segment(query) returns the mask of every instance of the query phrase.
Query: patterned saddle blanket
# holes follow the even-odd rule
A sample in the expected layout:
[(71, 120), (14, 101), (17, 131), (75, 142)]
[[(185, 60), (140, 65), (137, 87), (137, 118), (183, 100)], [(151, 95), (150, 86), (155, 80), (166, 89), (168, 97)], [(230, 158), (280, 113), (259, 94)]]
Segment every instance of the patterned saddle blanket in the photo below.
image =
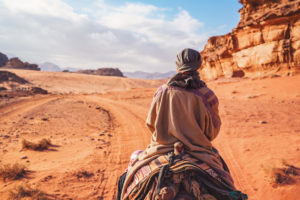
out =
[[(168, 155), (162, 155), (142, 167), (136, 172), (127, 189), (123, 199), (159, 200), (163, 199), (186, 200), (196, 199), (215, 200), (219, 199), (226, 200), (246, 200), (248, 196), (233, 188), (233, 181), (228, 170), (223, 170), (212, 168), (205, 163), (187, 154), (183, 154), (179, 159), (175, 159), (169, 168), (169, 172), (164, 178), (162, 182), (163, 190), (157, 191), (157, 186), (160, 172), (163, 167), (169, 164), (169, 159)], [(224, 161), (224, 169), (228, 169)]]

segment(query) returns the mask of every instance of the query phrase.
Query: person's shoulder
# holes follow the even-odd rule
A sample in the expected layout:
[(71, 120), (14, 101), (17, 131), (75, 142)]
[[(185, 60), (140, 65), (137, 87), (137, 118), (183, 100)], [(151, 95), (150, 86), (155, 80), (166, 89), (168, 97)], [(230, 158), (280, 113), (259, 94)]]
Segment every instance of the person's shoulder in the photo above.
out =
[(163, 91), (167, 89), (168, 85), (166, 84), (165, 84), (161, 85), (161, 86), (157, 88), (156, 92), (154, 93), (154, 97), (156, 97), (162, 93)]
[(198, 89), (201, 94), (205, 96), (210, 96), (215, 95), (214, 91), (208, 87), (206, 86), (207, 87), (202, 87), (199, 89)]
[(167, 84), (163, 84), (157, 89), (154, 96), (157, 96), (163, 93), (181, 94), (181, 93), (188, 96), (190, 95), (194, 95), (207, 97), (215, 95), (213, 91), (209, 88), (205, 86), (206, 87), (202, 87), (199, 89), (187, 89), (176, 86), (169, 85)]
[(198, 90), (199, 91), (199, 95), (201, 96), (203, 100), (207, 102), (212, 106), (216, 105), (217, 103), (218, 105), (218, 99), (216, 95), (213, 90), (207, 87), (203, 87)]

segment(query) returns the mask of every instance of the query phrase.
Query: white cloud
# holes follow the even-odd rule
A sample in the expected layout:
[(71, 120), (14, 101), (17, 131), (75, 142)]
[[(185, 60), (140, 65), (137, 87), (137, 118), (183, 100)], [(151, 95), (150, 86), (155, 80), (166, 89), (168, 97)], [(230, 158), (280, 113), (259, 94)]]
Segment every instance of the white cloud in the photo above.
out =
[(187, 11), (183, 10), (178, 14), (177, 18), (175, 18), (173, 22), (174, 26), (180, 28), (178, 29), (184, 32), (195, 32), (204, 25), (202, 23), (191, 17)]
[(63, 19), (75, 21), (78, 21), (84, 18), (86, 18), (86, 16), (74, 13), (73, 8), (65, 3), (59, 0), (28, 0), (24, 1), (16, 0), (2, 0), (7, 9), (16, 14), (29, 14), (39, 16), (48, 16), (57, 17)]
[(198, 50), (202, 47), (208, 36), (204, 34), (198, 34), (204, 24), (189, 15), (187, 11), (179, 9), (177, 16), (167, 19), (166, 9), (140, 3), (127, 3), (118, 7), (109, 4), (102, 0), (96, 2), (97, 8), (88, 7), (82, 10), (89, 11), (84, 14), (76, 12), (75, 9), (61, 0), (28, 0), (24, 1), (14, 0), (0, 0), (0, 50), (4, 53), (12, 53), (21, 57), (30, 62), (38, 62), (51, 61), (63, 67), (92, 68), (105, 67), (118, 67), (124, 71), (142, 70), (147, 71), (166, 71), (174, 69), (175, 54), (183, 48), (190, 47)]

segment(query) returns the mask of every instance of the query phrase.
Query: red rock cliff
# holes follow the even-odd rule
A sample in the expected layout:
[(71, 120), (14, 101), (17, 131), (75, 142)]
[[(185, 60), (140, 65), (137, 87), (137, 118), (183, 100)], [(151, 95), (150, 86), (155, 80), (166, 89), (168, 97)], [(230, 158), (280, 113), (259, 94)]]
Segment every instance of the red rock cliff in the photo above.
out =
[(202, 67), (200, 70), (201, 77), (205, 79), (214, 79), (220, 77), (227, 77), (244, 76), (259, 77), (276, 74), (281, 75), (295, 73), (300, 71), (300, 0), (239, 0), (243, 7), (240, 11), (240, 21), (235, 29), (231, 33), (221, 36), (210, 37), (204, 49), (201, 53), (203, 61)]

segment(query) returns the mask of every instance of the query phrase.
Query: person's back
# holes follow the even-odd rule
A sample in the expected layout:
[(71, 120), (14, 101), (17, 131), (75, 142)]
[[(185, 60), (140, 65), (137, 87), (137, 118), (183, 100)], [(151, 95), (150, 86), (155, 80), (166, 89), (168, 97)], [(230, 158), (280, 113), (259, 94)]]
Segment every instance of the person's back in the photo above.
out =
[(218, 100), (214, 93), (209, 88), (205, 87), (197, 89), (184, 89), (175, 86), (163, 85), (156, 93), (147, 118), (146, 123), (148, 127), (152, 132), (152, 142), (155, 143), (167, 145), (172, 145), (177, 141), (181, 141), (190, 151), (210, 151), (212, 147), (211, 141), (218, 135), (221, 124), (221, 121), (218, 112)]
[[(201, 64), (201, 57), (198, 51), (190, 49), (185, 49), (177, 55), (177, 60), (176, 64), (178, 73), (165, 84), (159, 88), (154, 96), (148, 115), (146, 122), (147, 126), (152, 133), (151, 143), (139, 156), (137, 160), (132, 165), (129, 170), (124, 183), (122, 194), (122, 199), (151, 199), (162, 200), (173, 199), (182, 193), (178, 192), (183, 190), (188, 194), (198, 199), (210, 196), (212, 200), (217, 198), (227, 199), (243, 199), (244, 196), (240, 193), (235, 191), (234, 185), (226, 164), (211, 143), (219, 133), (221, 122), (218, 111), (218, 100), (215, 94), (206, 85), (200, 78), (197, 70)], [(178, 142), (183, 145), (183, 150), (175, 156), (176, 148), (173, 146)], [(216, 194), (211, 196), (212, 191)]]

